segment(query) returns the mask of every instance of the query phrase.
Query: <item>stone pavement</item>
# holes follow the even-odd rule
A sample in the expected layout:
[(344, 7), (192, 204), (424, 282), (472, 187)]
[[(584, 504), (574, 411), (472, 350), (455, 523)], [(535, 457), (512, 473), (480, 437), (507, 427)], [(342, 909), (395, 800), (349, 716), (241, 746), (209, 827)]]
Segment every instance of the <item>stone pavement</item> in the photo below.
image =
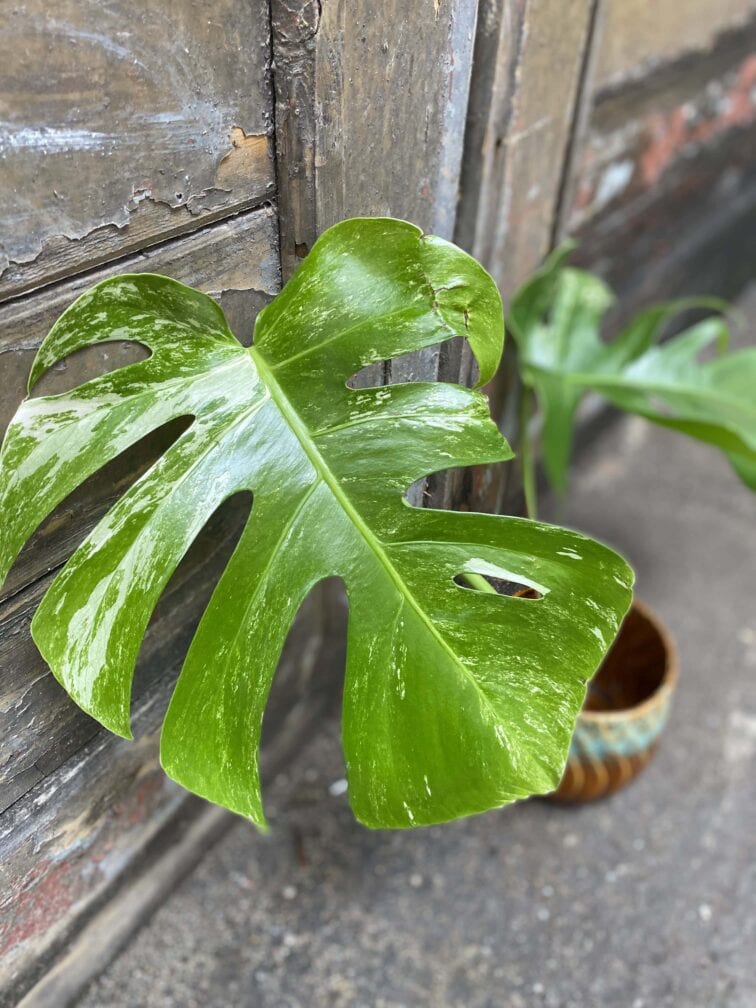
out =
[(638, 591), (664, 618), (680, 645), (681, 679), (669, 729), (656, 759), (633, 785), (605, 802), (573, 809), (532, 801), (452, 825), (402, 833), (368, 832), (352, 820), (342, 788), (343, 771), (335, 721), (324, 726), (323, 733), (266, 792), (273, 833), (263, 838), (241, 820), (208, 855), (80, 1001), (81, 1008), (529, 1008), (752, 1008), (756, 1005), (756, 497), (749, 495), (716, 452), (632, 418), (609, 426), (581, 457), (566, 521), (622, 549), (638, 569)]

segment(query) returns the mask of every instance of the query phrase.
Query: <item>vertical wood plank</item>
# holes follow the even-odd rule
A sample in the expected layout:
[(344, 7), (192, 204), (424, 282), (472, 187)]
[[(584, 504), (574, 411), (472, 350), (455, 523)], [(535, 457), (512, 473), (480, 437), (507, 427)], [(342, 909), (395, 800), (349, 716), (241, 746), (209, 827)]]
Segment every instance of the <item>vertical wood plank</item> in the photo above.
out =
[(461, 179), (459, 216), (455, 237), (460, 244), (486, 264), (490, 264), (496, 223), (500, 208), (507, 153), (506, 142), (513, 112), (518, 70), (524, 45), (525, 14), (528, 0), (482, 0), (475, 46), (465, 141), (465, 155)]
[(424, 229), (451, 238), (454, 230), (477, 8), (471, 0), (427, 0), (420, 5), (391, 0), (378, 4), (368, 0), (272, 0), (276, 137), (284, 276), (288, 276), (320, 232), (345, 217), (384, 214), (410, 219)]
[(316, 225), (321, 229), (347, 216), (388, 214), (409, 219), (424, 229), (451, 238), (453, 234), (477, 6), (467, 0), (434, 0), (408, 5), (404, 0), (332, 2), (323, 3), (316, 59), (315, 99), (317, 132), (315, 166)]
[(471, 111), (461, 202), (459, 239), (490, 269), (506, 298), (542, 258), (551, 241), (566, 156), (572, 132), (576, 102), (593, 15), (594, 0), (573, 0), (567, 13), (561, 0), (496, 0), (487, 4), (487, 17), (481, 20), (473, 94), (479, 106)]
[(607, 0), (593, 0), (587, 36), (584, 48), (582, 69), (575, 98), (572, 129), (564, 159), (561, 188), (553, 224), (551, 245), (555, 246), (568, 235), (570, 212), (574, 203), (579, 180), (580, 163), (587, 140), (595, 94), (595, 84), (607, 29)]
[[(567, 13), (561, 0), (482, 0), (476, 43), (456, 241), (481, 260), (497, 282), (505, 302), (549, 250), (557, 230), (581, 86), (591, 39), (597, 0), (573, 0)], [(456, 501), (472, 501), (477, 508), (495, 511), (516, 508), (519, 489), (516, 467), (510, 464), (476, 471), (467, 487), (456, 486)], [(514, 363), (508, 352), (496, 381), (489, 388), (492, 412), (510, 437), (517, 437), (517, 410), (519, 394)], [(467, 355), (462, 351), (462, 367)]]

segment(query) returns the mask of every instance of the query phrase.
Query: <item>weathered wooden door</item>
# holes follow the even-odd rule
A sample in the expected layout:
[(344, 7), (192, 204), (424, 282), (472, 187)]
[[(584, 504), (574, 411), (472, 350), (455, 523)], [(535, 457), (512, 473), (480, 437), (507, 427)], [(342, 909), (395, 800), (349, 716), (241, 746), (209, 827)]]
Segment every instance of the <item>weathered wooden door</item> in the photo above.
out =
[[(470, 0), (431, 3), (423, 12), (405, 4), (224, 0), (208, 6), (192, 0), (119, 2), (22, 0), (6, 16), (0, 44), (0, 196), (4, 210), (0, 234), (0, 359), (3, 377), (0, 422), (3, 428), (23, 395), (32, 355), (54, 319), (78, 293), (108, 273), (147, 270), (168, 274), (217, 296), (241, 341), (249, 341), (256, 314), (328, 224), (357, 213), (395, 213), (448, 236), (453, 234), (476, 13)], [(115, 740), (79, 711), (51, 679), (29, 636), (29, 620), (35, 605), (75, 544), (176, 431), (169, 428), (128, 452), (62, 505), (19, 560), (0, 597), (0, 662), (3, 721), (0, 736), (0, 846), (3, 862), (2, 983), (9, 1003), (63, 956), (63, 971), (82, 967), (76, 949), (64, 956), (72, 937), (131, 877), (184, 856), (188, 828), (194, 855), (222, 824), (222, 817), (167, 782), (157, 763), (160, 720), (189, 635), (240, 528), (233, 506), (217, 516), (173, 579), (151, 625), (140, 660), (134, 703), (135, 744)], [(270, 718), (271, 750), (287, 751), (340, 680), (340, 663), (326, 660), (338, 643), (329, 624), (341, 621), (337, 598), (325, 591), (310, 600), (298, 622), (296, 641), (284, 660)], [(48, 390), (61, 389), (132, 358), (133, 348), (113, 344), (70, 360), (45, 380)], [(435, 373), (436, 357), (397, 366), (392, 376)], [(105, 931), (90, 932), (89, 956)]]

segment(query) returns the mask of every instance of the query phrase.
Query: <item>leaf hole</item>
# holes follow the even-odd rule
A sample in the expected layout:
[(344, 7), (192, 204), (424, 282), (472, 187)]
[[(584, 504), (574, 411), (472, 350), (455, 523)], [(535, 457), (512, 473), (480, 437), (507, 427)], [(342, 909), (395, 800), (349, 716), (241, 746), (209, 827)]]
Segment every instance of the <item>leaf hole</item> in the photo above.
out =
[(132, 341), (120, 340), (99, 343), (76, 350), (49, 367), (34, 385), (32, 392), (33, 397), (56, 395), (69, 392), (83, 383), (92, 379), (142, 361), (151, 356), (151, 351), (146, 345)]
[(453, 581), (461, 588), (482, 593), (490, 593), (483, 585), (482, 581), (489, 586), (499, 595), (526, 600), (541, 600), (544, 594), (534, 587), (524, 583), (494, 576), (489, 574), (481, 574), (471, 571), (467, 571), (454, 576)]
[(394, 385), (428, 381), (427, 371), (428, 363), (423, 357), (423, 351), (412, 351), (386, 359), (379, 359), (364, 366), (349, 378), (345, 385), (351, 390), (357, 390), (369, 388), (379, 388)]
[[(328, 577), (315, 584), (304, 600), (289, 629), (268, 696), (263, 717), (260, 757), (261, 777), (269, 780), (289, 768), (292, 749), (299, 746), (322, 725), (322, 718), (327, 713), (336, 714), (337, 700), (343, 688), (348, 622), (348, 604), (343, 581), (337, 577)], [(342, 754), (339, 746), (334, 758), (337, 764), (333, 771), (334, 777), (346, 777)], [(306, 790), (311, 791), (312, 785), (307, 783)]]
[(26, 542), (0, 592), (0, 601), (23, 589), (45, 573), (62, 565), (82, 542), (92, 528), (118, 499), (150, 468), (192, 424), (194, 416), (182, 416), (154, 429), (90, 475), (45, 518)]
[(351, 376), (346, 383), (347, 388), (352, 391), (370, 388), (383, 387), (386, 383), (385, 379), (386, 375), (386, 369), (383, 361), (377, 361), (376, 363), (367, 365)]

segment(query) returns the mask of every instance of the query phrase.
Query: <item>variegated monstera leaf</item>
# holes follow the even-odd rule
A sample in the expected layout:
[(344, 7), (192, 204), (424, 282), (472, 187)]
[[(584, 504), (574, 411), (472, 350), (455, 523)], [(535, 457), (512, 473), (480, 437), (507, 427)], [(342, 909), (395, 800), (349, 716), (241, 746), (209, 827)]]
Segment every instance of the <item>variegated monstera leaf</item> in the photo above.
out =
[[(55, 397), (26, 399), (8, 429), (2, 452), (0, 581), (34, 528), (82, 481), (141, 437), (173, 418), (192, 417), (191, 424), (94, 529), (53, 582), (33, 619), (32, 635), (55, 676), (79, 705), (113, 731), (128, 737), (131, 681), (138, 649), (157, 598), (193, 539), (222, 500), (243, 489), (254, 494), (250, 517), (196, 632), (165, 719), (161, 751), (166, 772), (186, 787), (263, 825), (257, 756), (264, 705), (282, 646), (297, 609), (317, 581), (335, 574), (345, 581), (350, 610), (342, 731), (352, 807), (360, 820), (375, 827), (404, 827), (448, 820), (553, 788), (560, 775), (586, 683), (606, 651), (630, 600), (631, 571), (614, 552), (576, 533), (519, 519), (409, 507), (404, 495), (410, 483), (435, 470), (508, 459), (510, 450), (492, 423), (482, 394), (445, 383), (414, 383), (354, 390), (346, 382), (362, 366), (460, 335), (469, 340), (485, 382), (496, 369), (503, 343), (502, 305), (494, 285), (480, 265), (458, 249), (405, 223), (383, 218), (344, 221), (321, 237), (292, 280), (258, 318), (251, 350), (239, 345), (213, 300), (166, 277), (133, 274), (106, 280), (81, 297), (60, 318), (38, 352), (29, 384), (68, 353), (100, 341), (133, 340), (148, 347), (152, 355)], [(512, 598), (471, 590), (454, 580), (466, 571), (534, 586), (540, 599)]]

